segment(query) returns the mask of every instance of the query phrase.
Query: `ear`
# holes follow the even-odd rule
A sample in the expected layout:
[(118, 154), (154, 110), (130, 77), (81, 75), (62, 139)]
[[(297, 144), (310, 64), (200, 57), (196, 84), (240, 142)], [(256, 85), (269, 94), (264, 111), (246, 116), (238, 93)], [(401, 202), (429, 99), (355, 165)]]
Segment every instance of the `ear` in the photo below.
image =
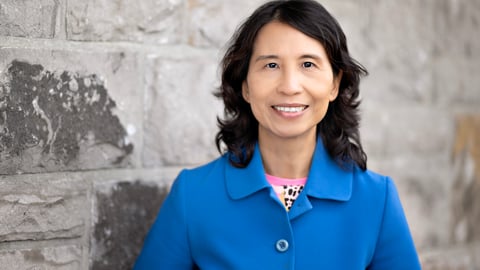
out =
[(330, 93), (329, 99), (331, 102), (335, 100), (337, 97), (339, 92), (339, 88), (343, 74), (343, 72), (341, 69), (338, 74), (335, 76), (333, 84), (333, 88), (331, 92)]
[(242, 95), (244, 99), (247, 103), (251, 103), (249, 101), (249, 91), (248, 86), (246, 80), (244, 80), (242, 84)]

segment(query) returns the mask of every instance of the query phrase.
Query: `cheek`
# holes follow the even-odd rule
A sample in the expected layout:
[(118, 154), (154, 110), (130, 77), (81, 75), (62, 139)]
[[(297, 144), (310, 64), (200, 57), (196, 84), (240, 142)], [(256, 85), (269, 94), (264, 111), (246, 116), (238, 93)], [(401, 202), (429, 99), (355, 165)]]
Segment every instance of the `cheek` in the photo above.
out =
[(253, 114), (255, 118), (258, 122), (263, 122), (270, 117), (268, 115), (268, 110), (269, 108), (264, 99), (250, 92), (250, 107)]
[(258, 120), (258, 119), (263, 113), (263, 106), (256, 102), (251, 102), (250, 105), (252, 112), (256, 119)]
[(327, 98), (323, 98), (321, 102), (319, 102), (315, 109), (315, 113), (316, 117), (320, 119), (320, 120), (323, 119), (326, 114), (327, 111), (329, 106), (331, 105), (330, 102), (331, 101)]

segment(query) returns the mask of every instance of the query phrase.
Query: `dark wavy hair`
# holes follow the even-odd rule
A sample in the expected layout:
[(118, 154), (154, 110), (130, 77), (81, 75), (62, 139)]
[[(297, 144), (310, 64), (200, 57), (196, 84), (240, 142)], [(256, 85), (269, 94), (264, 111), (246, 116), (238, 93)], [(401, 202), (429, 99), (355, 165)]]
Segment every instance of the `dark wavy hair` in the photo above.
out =
[(216, 145), (220, 153), (225, 152), (222, 142), (227, 146), (230, 161), (233, 166), (241, 168), (246, 167), (252, 158), (255, 145), (258, 139), (258, 122), (255, 118), (248, 103), (242, 98), (242, 83), (246, 79), (256, 37), (260, 29), (268, 23), (274, 21), (280, 21), (317, 40), (322, 44), (329, 58), (335, 76), (342, 74), (337, 98), (330, 103), (326, 114), (322, 121), (317, 124), (317, 136), (321, 137), (328, 153), (341, 167), (349, 167), (354, 164), (366, 171), (367, 157), (361, 145), (359, 131), (359, 89), (360, 77), (368, 74), (367, 70), (349, 55), (346, 38), (337, 20), (318, 2), (311, 0), (270, 1), (257, 9), (237, 30), (231, 40), (221, 64), (222, 71), (221, 84), (215, 96), (222, 99), (224, 103), (224, 119), (217, 117), (218, 125), (220, 129), (216, 136)]

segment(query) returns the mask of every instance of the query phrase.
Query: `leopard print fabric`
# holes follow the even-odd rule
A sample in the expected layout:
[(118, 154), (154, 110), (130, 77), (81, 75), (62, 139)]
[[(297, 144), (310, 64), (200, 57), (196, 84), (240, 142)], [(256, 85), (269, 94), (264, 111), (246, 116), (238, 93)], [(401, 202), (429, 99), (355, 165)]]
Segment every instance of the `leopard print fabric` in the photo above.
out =
[(284, 185), (283, 188), (284, 200), (284, 204), (287, 210), (290, 210), (294, 202), (297, 198), (301, 191), (303, 190), (304, 186), (302, 185)]

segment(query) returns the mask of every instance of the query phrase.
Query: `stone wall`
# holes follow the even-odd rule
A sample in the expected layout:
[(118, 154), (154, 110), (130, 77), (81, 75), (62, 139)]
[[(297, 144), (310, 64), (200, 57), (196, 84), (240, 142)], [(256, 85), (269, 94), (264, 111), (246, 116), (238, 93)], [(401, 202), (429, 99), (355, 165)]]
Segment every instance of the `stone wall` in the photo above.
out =
[[(217, 156), (213, 140), (216, 129), (215, 116), (221, 113), (222, 106), (211, 94), (218, 85), (218, 63), (228, 39), (240, 21), (265, 0), (234, 1), (206, 0), (84, 0), (0, 0), (0, 269), (129, 269), (138, 253), (145, 235), (174, 178), (180, 169), (205, 162)], [(394, 177), (425, 269), (480, 269), (480, 149), (480, 45), (480, 2), (475, 0), (411, 0), (401, 1), (379, 0), (324, 0), (323, 4), (337, 17), (347, 34), (352, 53), (371, 73), (362, 83), (362, 138), (369, 157), (369, 168)]]

